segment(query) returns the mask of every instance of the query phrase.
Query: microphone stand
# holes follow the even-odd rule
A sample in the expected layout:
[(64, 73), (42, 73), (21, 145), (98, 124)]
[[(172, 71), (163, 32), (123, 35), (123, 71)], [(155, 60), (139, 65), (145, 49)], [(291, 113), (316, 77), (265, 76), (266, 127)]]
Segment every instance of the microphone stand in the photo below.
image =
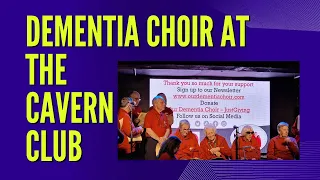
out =
[(239, 149), (239, 145), (238, 134), (239, 134), (238, 127), (236, 127), (236, 160), (238, 160)]
[(132, 109), (131, 107), (130, 116), (130, 121), (131, 119), (130, 124), (130, 139), (131, 151), (130, 155), (132, 156), (129, 158), (133, 159), (132, 155), (133, 156), (132, 152), (133, 154), (133, 135), (132, 130), (133, 132), (132, 125), (132, 121), (133, 123), (132, 119), (133, 115), (132, 114)]

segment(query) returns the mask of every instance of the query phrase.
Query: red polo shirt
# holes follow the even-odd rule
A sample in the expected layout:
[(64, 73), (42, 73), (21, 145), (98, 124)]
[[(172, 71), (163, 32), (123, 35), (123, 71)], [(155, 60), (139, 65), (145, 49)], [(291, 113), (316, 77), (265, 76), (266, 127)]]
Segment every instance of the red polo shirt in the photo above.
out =
[[(170, 128), (170, 126), (168, 122), (167, 117), (166, 115), (162, 113), (158, 113), (153, 107), (146, 115), (144, 124), (144, 128), (151, 128), (158, 137), (162, 137), (165, 135), (166, 131), (166, 129)], [(147, 132), (146, 135), (147, 137), (151, 137), (150, 136)]]

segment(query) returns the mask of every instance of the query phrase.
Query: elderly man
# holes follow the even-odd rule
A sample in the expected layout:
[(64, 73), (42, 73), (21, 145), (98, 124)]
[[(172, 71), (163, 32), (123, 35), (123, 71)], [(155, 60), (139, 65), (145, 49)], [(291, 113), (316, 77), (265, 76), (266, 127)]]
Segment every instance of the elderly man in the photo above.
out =
[(153, 106), (153, 107), (146, 115), (145, 119), (144, 126), (146, 129), (146, 134), (147, 140), (146, 138), (145, 153), (145, 159), (148, 160), (156, 160), (156, 147), (159, 142), (160, 146), (168, 137), (170, 132), (170, 126), (168, 122), (167, 116), (162, 113), (162, 112), (165, 108), (165, 101), (161, 96), (157, 96), (152, 100)]
[(201, 141), (200, 146), (201, 150), (200, 155), (201, 153), (200, 158), (204, 160), (221, 159), (221, 158), (226, 160), (227, 158), (231, 156), (231, 151), (224, 137), (220, 136), (221, 135), (216, 134), (216, 128), (214, 125), (208, 124), (210, 125), (205, 126), (204, 131), (206, 137)]
[(120, 131), (124, 134), (123, 142), (118, 144), (118, 154), (119, 158), (124, 158), (128, 157), (129, 153), (131, 156), (134, 151), (135, 151), (135, 146), (131, 147), (129, 143), (129, 138), (131, 137), (131, 133), (133, 137), (138, 135), (142, 133), (144, 128), (140, 127), (134, 127), (129, 115), (127, 114), (131, 111), (133, 102), (131, 98), (126, 97), (122, 99), (120, 104), (120, 108), (118, 112), (118, 127)]
[[(160, 96), (164, 99), (165, 103), (165, 109), (161, 112), (164, 113), (166, 115), (170, 126), (171, 128), (172, 123), (173, 125), (174, 120), (173, 116), (173, 112), (171, 108), (167, 107), (167, 99), (165, 94), (164, 93), (161, 93), (157, 94), (157, 96)], [(148, 109), (150, 110), (154, 107), (152, 106)], [(170, 128), (170, 134), (172, 133), (172, 129)]]
[(200, 150), (198, 142), (198, 140), (195, 134), (194, 135), (190, 129), (190, 124), (188, 120), (181, 120), (179, 124), (179, 129), (173, 134), (181, 140), (180, 148), (176, 154), (176, 158), (179, 160), (183, 160), (198, 159), (200, 158), (199, 154)]
[(299, 159), (300, 155), (298, 146), (295, 139), (291, 137), (288, 137), (289, 127), (288, 123), (284, 122), (280, 122), (277, 127), (277, 128), (279, 135), (271, 139), (268, 146), (267, 159), (274, 160), (290, 160)]
[[(242, 128), (241, 135), (238, 139), (238, 159), (243, 160), (259, 160), (261, 157), (261, 152), (260, 148), (259, 143), (256, 138), (253, 137), (255, 132), (254, 131), (252, 127), (248, 125), (247, 125)], [(232, 150), (232, 159), (235, 160), (237, 159), (236, 154), (237, 149), (236, 148), (236, 139), (235, 139), (232, 145), (231, 152)]]
[(134, 91), (130, 94), (130, 98), (132, 98), (134, 102), (134, 106), (132, 110), (132, 118), (134, 122), (135, 125), (137, 126), (139, 124), (140, 120), (138, 119), (139, 115), (142, 111), (142, 110), (139, 106), (139, 104), (141, 100), (139, 92), (135, 91)]

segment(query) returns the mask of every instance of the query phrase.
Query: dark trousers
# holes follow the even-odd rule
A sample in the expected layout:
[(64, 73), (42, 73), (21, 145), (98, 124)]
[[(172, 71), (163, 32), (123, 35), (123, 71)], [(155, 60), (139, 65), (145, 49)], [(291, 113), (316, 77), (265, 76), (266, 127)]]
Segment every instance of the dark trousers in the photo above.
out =
[(152, 138), (148, 137), (147, 139), (146, 137), (145, 154), (145, 160), (157, 160), (155, 149), (156, 149), (156, 144), (157, 146), (158, 141), (157, 141)]

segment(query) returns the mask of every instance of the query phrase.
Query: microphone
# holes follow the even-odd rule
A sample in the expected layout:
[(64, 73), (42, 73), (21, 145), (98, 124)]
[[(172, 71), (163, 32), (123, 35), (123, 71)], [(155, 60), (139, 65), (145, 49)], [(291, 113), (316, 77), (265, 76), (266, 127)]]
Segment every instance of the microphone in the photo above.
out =
[(233, 128), (235, 129), (240, 128), (238, 126), (234, 125)]

